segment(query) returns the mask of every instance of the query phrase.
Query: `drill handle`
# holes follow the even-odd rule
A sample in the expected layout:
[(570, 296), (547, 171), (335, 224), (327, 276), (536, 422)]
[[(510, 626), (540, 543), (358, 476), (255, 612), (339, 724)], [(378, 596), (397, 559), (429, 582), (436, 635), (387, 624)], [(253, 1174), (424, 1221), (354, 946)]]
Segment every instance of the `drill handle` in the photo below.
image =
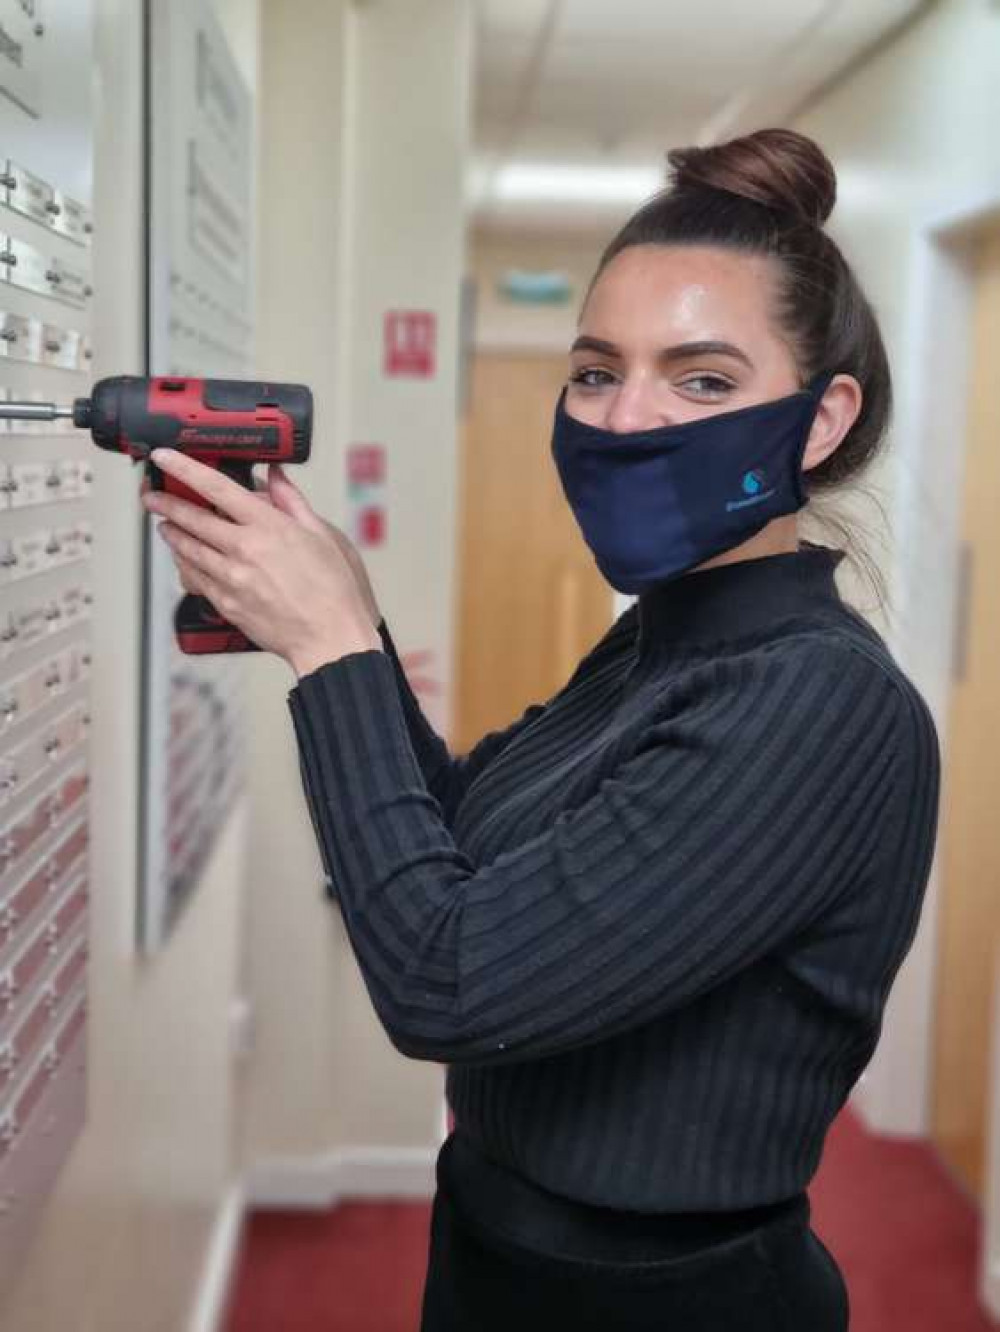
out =
[[(152, 490), (156, 490), (173, 495), (210, 510), (215, 508), (202, 495), (188, 487), (147, 460), (146, 465), (146, 477)], [(255, 490), (252, 468), (254, 464), (226, 460), (218, 463), (217, 470), (251, 491)]]
[[(189, 655), (236, 653), (260, 650), (237, 628), (223, 619), (206, 598), (187, 593), (178, 604), (174, 616), (175, 638), (181, 651)], [(147, 461), (146, 472), (151, 488), (175, 495), (217, 513), (209, 501)], [(219, 461), (218, 470), (251, 491), (255, 490), (252, 463)]]
[(208, 599), (188, 592), (178, 603), (174, 615), (175, 638), (181, 651), (189, 655), (215, 654), (260, 651), (259, 647), (240, 630), (220, 616)]

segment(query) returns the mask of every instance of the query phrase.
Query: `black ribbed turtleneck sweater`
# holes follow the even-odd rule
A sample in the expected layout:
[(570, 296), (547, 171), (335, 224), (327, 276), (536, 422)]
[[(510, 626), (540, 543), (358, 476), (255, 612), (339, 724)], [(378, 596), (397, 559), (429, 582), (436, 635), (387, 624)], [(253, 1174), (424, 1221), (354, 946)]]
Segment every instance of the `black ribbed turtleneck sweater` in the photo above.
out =
[(411, 1057), (448, 1063), (447, 1094), (460, 1131), (494, 1161), (558, 1195), (604, 1206), (655, 1212), (744, 1208), (788, 1197), (806, 1186), (818, 1165), (826, 1129), (874, 1052), (889, 988), (914, 936), (936, 836), (939, 748), (929, 708), (874, 629), (840, 599), (833, 574), (843, 552), (806, 544), (797, 551), (688, 573), (642, 594), (585, 657), (559, 693), (456, 759), (429, 725), (404, 677), (386, 625), (379, 626), (386, 650), (351, 653), (304, 676), (288, 694), (307, 799), (326, 872), (376, 1012), (395, 1047)]

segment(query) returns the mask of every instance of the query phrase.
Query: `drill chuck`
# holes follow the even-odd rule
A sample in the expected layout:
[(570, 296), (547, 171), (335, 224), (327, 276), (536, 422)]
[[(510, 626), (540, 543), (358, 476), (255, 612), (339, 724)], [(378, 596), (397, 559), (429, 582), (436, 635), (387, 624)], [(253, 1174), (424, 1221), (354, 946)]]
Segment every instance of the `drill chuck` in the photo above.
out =
[(72, 408), (72, 419), (75, 427), (85, 429), (90, 429), (93, 417), (92, 406), (92, 398), (81, 397), (74, 400)]

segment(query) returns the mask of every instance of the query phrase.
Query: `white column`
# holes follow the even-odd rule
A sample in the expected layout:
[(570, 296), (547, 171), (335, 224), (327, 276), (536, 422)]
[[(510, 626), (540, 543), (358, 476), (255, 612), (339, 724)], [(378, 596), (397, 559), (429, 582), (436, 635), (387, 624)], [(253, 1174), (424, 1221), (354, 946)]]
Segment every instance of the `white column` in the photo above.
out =
[[(347, 441), (382, 443), (388, 450), (388, 539), (384, 549), (365, 552), (385, 613), (400, 649), (430, 649), (433, 673), (443, 690), (427, 711), (442, 730), (447, 727), (453, 621), (458, 325), (465, 227), (463, 195), (471, 56), (471, 7), (463, 0), (380, 0), (354, 9), (351, 24), (352, 80), (345, 165), (348, 179), (346, 343), (332, 354), (349, 358), (349, 390), (345, 396)], [(387, 377), (384, 371), (384, 317), (393, 310), (430, 311), (436, 322), (435, 372), (431, 378)]]
[[(316, 423), (312, 460), (294, 476), (320, 512), (347, 526), (346, 453), (350, 443), (380, 443), (387, 451), (387, 527), (384, 547), (361, 550), (400, 651), (430, 649), (432, 671), (443, 691), (427, 707), (435, 726), (447, 728), (454, 555), (458, 309), (464, 245), (463, 180), (471, 51), (471, 16), (464, 0), (295, 0), (262, 0), (259, 297), (260, 372), (270, 378), (301, 380), (315, 391)], [(304, 800), (285, 696), (293, 680), (283, 662), (254, 662), (250, 923), (257, 1039), (249, 1085), (246, 1160), (262, 1189), (288, 1197), (327, 1191), (342, 1150), (375, 1149), (376, 1176), (432, 1184), (432, 1153), (439, 1139), (443, 1068), (406, 1059), (394, 1049), (375, 1016), (335, 904), (322, 898), (322, 872)], [(388, 310), (426, 310), (436, 317), (435, 373), (429, 379), (384, 377), (383, 320)]]
[[(383, 444), (387, 459), (387, 537), (383, 547), (363, 550), (382, 609), (400, 651), (430, 651), (421, 672), (437, 679), (441, 692), (426, 699), (426, 713), (443, 734), (449, 726), (456, 512), (458, 331), (461, 280), (464, 266), (464, 181), (471, 58), (471, 7), (463, 0), (380, 0), (352, 9), (348, 26), (349, 76), (345, 149), (344, 319), (342, 341), (327, 354), (342, 369), (344, 442)], [(423, 1147), (439, 1142), (443, 1070), (435, 1065), (410, 1065), (388, 1045), (353, 966), (341, 979), (341, 1017), (350, 1033), (349, 1076), (339, 1108), (349, 1143)], [(383, 320), (389, 311), (426, 311), (435, 321), (434, 373), (428, 378), (386, 376)]]

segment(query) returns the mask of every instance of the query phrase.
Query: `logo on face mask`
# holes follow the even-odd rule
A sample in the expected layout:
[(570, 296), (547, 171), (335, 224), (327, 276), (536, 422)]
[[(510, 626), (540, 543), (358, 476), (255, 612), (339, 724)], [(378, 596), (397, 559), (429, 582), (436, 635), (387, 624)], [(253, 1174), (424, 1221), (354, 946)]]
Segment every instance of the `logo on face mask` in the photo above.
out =
[(727, 502), (725, 507), (727, 512), (739, 510), (761, 502), (767, 499), (775, 493), (774, 488), (765, 490), (766, 482), (766, 475), (763, 469), (758, 468), (746, 472), (742, 479), (742, 489), (747, 498)]

